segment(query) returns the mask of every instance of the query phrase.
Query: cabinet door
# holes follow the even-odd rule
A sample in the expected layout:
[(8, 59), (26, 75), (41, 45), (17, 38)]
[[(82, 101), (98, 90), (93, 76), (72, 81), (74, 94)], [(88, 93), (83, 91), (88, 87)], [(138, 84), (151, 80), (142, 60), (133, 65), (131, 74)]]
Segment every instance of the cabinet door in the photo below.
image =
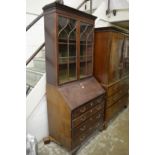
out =
[(119, 33), (112, 33), (111, 46), (110, 56), (109, 67), (109, 83), (115, 82), (116, 81), (120, 79), (121, 78), (121, 74), (123, 66), (122, 59), (122, 53), (123, 47), (124, 35)]
[(94, 30), (93, 25), (81, 22), (80, 23), (80, 79), (88, 76), (92, 75), (93, 69), (93, 40)]
[(125, 36), (124, 42), (123, 53), (123, 65), (122, 76), (125, 76), (129, 74), (129, 40), (128, 36)]
[(62, 84), (67, 82), (72, 81), (77, 79), (77, 62), (76, 41), (76, 24), (77, 24), (76, 20), (60, 16), (58, 16), (58, 49), (59, 65), (58, 75), (59, 79), (59, 84)]

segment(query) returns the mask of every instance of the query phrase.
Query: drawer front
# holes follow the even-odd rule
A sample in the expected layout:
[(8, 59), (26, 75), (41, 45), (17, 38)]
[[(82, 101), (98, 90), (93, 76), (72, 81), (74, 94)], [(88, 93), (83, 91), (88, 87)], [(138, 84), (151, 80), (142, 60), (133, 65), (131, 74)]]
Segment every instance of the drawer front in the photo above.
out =
[(101, 119), (96, 123), (94, 124), (92, 128), (89, 128), (89, 130), (86, 130), (88, 131), (81, 134), (76, 137), (72, 138), (72, 149), (79, 145), (83, 142), (88, 138), (92, 135), (91, 134), (97, 130), (99, 130), (103, 125), (103, 119)]
[(96, 106), (84, 113), (80, 116), (73, 120), (72, 121), (72, 128), (73, 128), (79, 125), (83, 122), (85, 121), (90, 117), (97, 112), (101, 110), (104, 111), (104, 103), (99, 103), (101, 104), (97, 104)]
[(72, 119), (75, 119), (76, 118), (87, 111), (92, 108), (96, 105), (100, 103), (103, 103), (104, 101), (104, 96), (100, 96), (96, 98), (89, 102), (78, 108), (73, 111), (72, 115)]
[(108, 97), (111, 96), (117, 92), (121, 89), (125, 89), (128, 90), (129, 88), (129, 79), (127, 78), (125, 79), (124, 79), (115, 84), (107, 89), (107, 95)]
[(119, 101), (118, 101), (110, 107), (105, 110), (105, 119), (107, 122), (111, 120), (116, 114), (124, 108), (124, 106), (128, 104), (128, 95), (123, 96)]
[(120, 90), (116, 93), (110, 97), (107, 98), (106, 104), (106, 108), (110, 107), (110, 106), (116, 102), (122, 97), (126, 94), (128, 94), (128, 89), (122, 89)]
[(84, 122), (79, 126), (75, 128), (72, 129), (72, 137), (75, 138), (82, 134), (82, 133), (87, 132), (92, 129), (92, 128), (96, 122), (98, 122), (101, 118), (103, 121), (103, 114), (104, 116), (103, 112), (104, 114), (103, 110), (99, 112), (98, 112), (94, 115), (92, 117), (88, 118), (86, 122)]

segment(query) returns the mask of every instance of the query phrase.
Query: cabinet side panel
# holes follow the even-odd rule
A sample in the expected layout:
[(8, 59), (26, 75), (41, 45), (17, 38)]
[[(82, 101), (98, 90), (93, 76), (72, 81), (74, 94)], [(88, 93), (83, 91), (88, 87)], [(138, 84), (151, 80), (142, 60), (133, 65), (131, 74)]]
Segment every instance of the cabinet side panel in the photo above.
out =
[(68, 107), (60, 93), (57, 88), (51, 85), (47, 84), (47, 97), (48, 113), (49, 131), (50, 136), (51, 136), (54, 138), (61, 144), (69, 150), (71, 149), (71, 113)]
[(109, 55), (108, 57), (110, 50), (110, 36), (109, 38), (110, 32), (95, 31), (95, 38), (94, 42), (95, 40), (94, 47), (95, 47), (94, 52), (94, 75), (99, 82), (106, 84), (108, 84), (108, 71)]
[(56, 14), (54, 13), (47, 13), (49, 14), (45, 14), (44, 18), (45, 32), (45, 46), (46, 54), (45, 52), (46, 58), (46, 75), (47, 83), (53, 84), (56, 85), (57, 83), (57, 58), (56, 49), (57, 51), (56, 44)]

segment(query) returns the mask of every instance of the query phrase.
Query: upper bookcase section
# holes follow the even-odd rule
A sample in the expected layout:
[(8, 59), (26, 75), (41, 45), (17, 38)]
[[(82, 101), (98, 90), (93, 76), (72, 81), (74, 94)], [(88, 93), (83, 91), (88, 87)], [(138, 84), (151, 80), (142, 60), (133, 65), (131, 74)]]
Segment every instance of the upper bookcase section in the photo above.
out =
[(75, 14), (81, 16), (86, 17), (84, 18), (95, 20), (97, 17), (84, 12), (78, 10), (65, 5), (60, 4), (56, 2), (49, 4), (44, 6), (43, 8), (44, 12), (55, 11), (57, 10), (66, 11), (69, 13)]

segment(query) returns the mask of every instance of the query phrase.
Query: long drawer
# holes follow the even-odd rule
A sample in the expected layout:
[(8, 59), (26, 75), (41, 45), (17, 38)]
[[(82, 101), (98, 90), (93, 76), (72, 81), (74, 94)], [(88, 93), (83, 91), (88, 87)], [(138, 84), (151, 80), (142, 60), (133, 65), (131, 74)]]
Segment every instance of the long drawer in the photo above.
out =
[(72, 143), (72, 149), (79, 145), (83, 142), (85, 141), (83, 140), (85, 140), (91, 136), (91, 134), (97, 130), (100, 130), (98, 129), (102, 128), (103, 124), (103, 119), (101, 119), (93, 125), (92, 128), (91, 128), (86, 132), (81, 133), (79, 136), (73, 138)]
[(106, 89), (108, 98), (110, 96), (111, 96), (116, 93), (121, 89), (127, 89), (128, 91), (129, 85), (129, 81), (128, 77), (124, 79), (122, 79), (122, 80), (107, 88)]
[(87, 111), (92, 108), (96, 105), (100, 103), (103, 103), (104, 101), (104, 96), (103, 95), (96, 98), (91, 101), (90, 101), (87, 103), (86, 103), (83, 105), (74, 110), (72, 114), (72, 119), (75, 119), (76, 118)]
[(77, 127), (72, 129), (72, 137), (75, 138), (82, 134), (82, 133), (87, 132), (92, 129), (93, 125), (97, 122), (102, 118), (103, 121), (103, 115), (104, 111), (102, 110), (98, 112), (94, 115), (87, 119), (87, 121), (86, 121), (81, 124), (79, 124), (81, 125)]
[(72, 128), (73, 128), (79, 125), (83, 122), (85, 121), (94, 114), (99, 111), (102, 110), (104, 111), (104, 103), (100, 103), (98, 104), (91, 109), (84, 113), (80, 116), (72, 120)]
[(106, 104), (106, 108), (110, 107), (110, 106), (116, 102), (123, 96), (126, 94), (128, 94), (128, 89), (124, 88), (125, 89), (120, 89), (118, 92), (111, 96), (107, 98)]
[(128, 94), (124, 96), (118, 101), (110, 107), (105, 110), (105, 119), (107, 122), (113, 118), (116, 114), (124, 108), (124, 106), (128, 104)]

